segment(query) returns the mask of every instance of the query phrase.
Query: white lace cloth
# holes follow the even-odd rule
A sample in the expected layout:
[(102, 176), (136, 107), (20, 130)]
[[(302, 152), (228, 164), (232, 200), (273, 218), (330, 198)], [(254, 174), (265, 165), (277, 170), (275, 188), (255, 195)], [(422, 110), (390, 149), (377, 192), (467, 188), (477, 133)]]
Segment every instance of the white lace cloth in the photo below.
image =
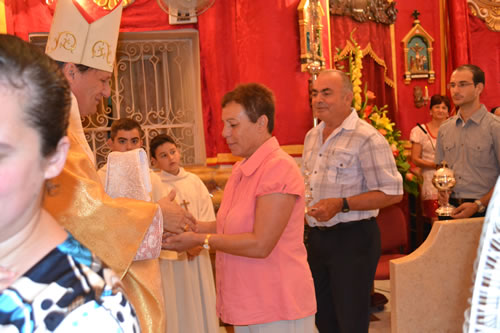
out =
[[(146, 152), (141, 148), (126, 152), (112, 152), (108, 155), (107, 164), (107, 169), (105, 183), (105, 190), (107, 194), (113, 198), (123, 197), (146, 201), (151, 201), (151, 194), (152, 187), (149, 172), (149, 166)], [(156, 258), (160, 256), (163, 227), (161, 211), (159, 208), (143, 240), (134, 260), (143, 260)]]

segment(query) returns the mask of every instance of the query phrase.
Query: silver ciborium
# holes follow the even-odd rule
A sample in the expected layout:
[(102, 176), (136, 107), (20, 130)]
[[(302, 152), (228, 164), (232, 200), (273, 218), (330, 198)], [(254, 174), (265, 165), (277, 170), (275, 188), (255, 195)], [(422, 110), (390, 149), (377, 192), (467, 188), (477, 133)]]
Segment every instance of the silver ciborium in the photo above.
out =
[(456, 181), (453, 170), (449, 169), (445, 161), (443, 161), (440, 168), (435, 172), (432, 181), (433, 185), (441, 192), (446, 192), (446, 203), (440, 206), (436, 211), (438, 216), (442, 216), (449, 217), (455, 207), (449, 204), (448, 200), (452, 189), (455, 185)]

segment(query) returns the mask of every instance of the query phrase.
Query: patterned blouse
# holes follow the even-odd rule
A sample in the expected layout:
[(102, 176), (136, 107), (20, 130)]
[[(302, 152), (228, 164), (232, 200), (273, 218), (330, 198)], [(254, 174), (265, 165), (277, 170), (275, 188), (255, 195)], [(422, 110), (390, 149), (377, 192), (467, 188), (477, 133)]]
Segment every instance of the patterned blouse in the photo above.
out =
[(0, 332), (133, 332), (140, 332), (140, 327), (133, 307), (127, 300), (122, 289), (119, 278), (86, 248), (69, 234), (67, 239), (48, 254), (26, 273), (14, 282), (11, 286), (0, 293)]

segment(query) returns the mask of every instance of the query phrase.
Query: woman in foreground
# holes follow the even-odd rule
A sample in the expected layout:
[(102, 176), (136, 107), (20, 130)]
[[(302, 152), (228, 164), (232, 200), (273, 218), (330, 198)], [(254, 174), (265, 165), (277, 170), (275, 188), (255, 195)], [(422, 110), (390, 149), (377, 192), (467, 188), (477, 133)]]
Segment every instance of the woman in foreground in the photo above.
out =
[(54, 62), (35, 47), (14, 36), (0, 35), (0, 104), (2, 108), (2, 120), (0, 126), (0, 331), (19, 332), (48, 331), (53, 332), (140, 332), (139, 325), (132, 307), (125, 297), (118, 277), (87, 249), (62, 228), (42, 207), (42, 198), (58, 188), (50, 183), (50, 179), (58, 175), (64, 166), (69, 145), (66, 135), (71, 98), (68, 83)]

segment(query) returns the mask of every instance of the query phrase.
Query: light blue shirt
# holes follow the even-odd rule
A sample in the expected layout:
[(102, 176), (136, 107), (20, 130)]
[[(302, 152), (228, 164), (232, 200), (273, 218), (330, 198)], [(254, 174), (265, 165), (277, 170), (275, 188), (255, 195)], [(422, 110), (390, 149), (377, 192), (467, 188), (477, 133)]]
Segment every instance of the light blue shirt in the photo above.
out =
[(484, 105), (465, 122), (459, 114), (450, 118), (441, 125), (438, 134), (436, 149), (435, 162), (440, 163), (444, 160), (454, 172), (456, 180), (456, 184), (453, 190), (452, 198), (463, 198), (478, 199), (482, 197), (493, 188), (500, 173), (500, 118), (488, 112)]

